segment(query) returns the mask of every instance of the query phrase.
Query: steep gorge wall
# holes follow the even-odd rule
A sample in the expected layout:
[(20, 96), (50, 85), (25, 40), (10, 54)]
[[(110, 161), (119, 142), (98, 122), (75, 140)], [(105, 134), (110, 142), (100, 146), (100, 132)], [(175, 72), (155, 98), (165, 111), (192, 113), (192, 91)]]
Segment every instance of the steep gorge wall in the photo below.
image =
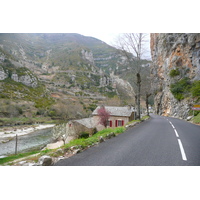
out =
[[(170, 85), (175, 83), (180, 80), (186, 77), (190, 79), (192, 82), (196, 80), (200, 80), (200, 33), (153, 33), (151, 35), (151, 51), (152, 59), (153, 63), (151, 67), (152, 87), (155, 98), (155, 111), (157, 114), (177, 117), (186, 119), (192, 106), (195, 103), (193, 98), (189, 97), (179, 100), (176, 99), (170, 90)], [(170, 76), (170, 71), (178, 69), (179, 73), (176, 77)]]

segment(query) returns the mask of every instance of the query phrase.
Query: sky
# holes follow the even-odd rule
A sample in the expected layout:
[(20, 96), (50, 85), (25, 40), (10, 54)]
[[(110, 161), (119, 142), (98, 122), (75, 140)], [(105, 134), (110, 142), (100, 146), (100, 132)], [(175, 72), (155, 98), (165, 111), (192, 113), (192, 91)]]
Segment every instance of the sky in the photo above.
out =
[[(122, 33), (118, 33), (100, 32), (84, 31), (80, 32), (79, 34), (86, 36), (89, 36), (99, 39), (112, 46), (115, 46), (117, 37), (120, 37), (118, 36)], [(147, 39), (146, 48), (147, 52), (144, 56), (144, 58), (149, 60), (151, 59), (150, 50), (150, 34), (147, 35)]]
[(112, 33), (106, 32), (108, 33), (104, 32), (98, 32), (86, 31), (82, 31), (79, 33), (85, 36), (89, 36), (94, 37), (101, 40), (110, 45), (113, 45), (115, 41), (115, 40), (118, 36), (120, 33)]

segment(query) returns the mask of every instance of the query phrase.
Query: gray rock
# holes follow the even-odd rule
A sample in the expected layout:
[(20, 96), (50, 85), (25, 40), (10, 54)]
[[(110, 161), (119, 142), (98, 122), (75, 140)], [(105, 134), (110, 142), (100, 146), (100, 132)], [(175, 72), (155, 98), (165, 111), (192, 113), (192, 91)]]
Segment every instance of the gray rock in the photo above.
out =
[(99, 141), (101, 143), (105, 141), (102, 136), (100, 136)]
[(73, 154), (76, 154), (81, 152), (81, 150), (79, 149), (75, 149), (73, 152)]
[(53, 164), (53, 161), (51, 157), (46, 155), (45, 155), (41, 157), (40, 157), (38, 161), (39, 165), (45, 166), (49, 166)]
[(194, 117), (192, 116), (188, 116), (187, 119), (187, 121), (189, 121)]
[(3, 80), (7, 78), (8, 76), (5, 72), (1, 66), (0, 67), (0, 80)]
[(76, 150), (76, 146), (71, 146), (73, 147), (70, 147), (71, 152), (72, 151)]
[(24, 165), (26, 162), (27, 161), (23, 161), (19, 162), (20, 165)]
[(108, 136), (106, 138), (110, 139), (111, 138), (116, 136), (115, 133), (112, 132), (106, 135)]
[(60, 154), (64, 153), (63, 149), (59, 149), (55, 152), (59, 154)]

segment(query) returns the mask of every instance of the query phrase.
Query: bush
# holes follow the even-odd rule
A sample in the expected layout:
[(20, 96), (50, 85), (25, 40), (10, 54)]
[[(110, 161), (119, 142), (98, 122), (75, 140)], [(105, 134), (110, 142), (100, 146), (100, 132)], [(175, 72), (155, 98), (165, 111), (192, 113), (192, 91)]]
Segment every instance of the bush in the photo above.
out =
[(190, 93), (191, 85), (190, 80), (189, 78), (185, 78), (183, 79), (182, 79), (174, 84), (172, 84), (170, 85), (170, 89), (175, 98), (180, 101), (180, 100), (184, 99), (186, 94)]
[(89, 137), (89, 133), (85, 132), (81, 132), (83, 133), (80, 133), (79, 138), (88, 138)]
[(56, 115), (56, 111), (52, 110), (50, 111), (49, 111), (48, 115), (51, 117), (55, 117)]
[(194, 81), (192, 85), (191, 92), (193, 97), (199, 97), (200, 99), (200, 81)]
[(180, 75), (180, 73), (179, 69), (173, 69), (170, 71), (170, 75), (169, 73), (170, 77), (174, 78), (173, 77)]

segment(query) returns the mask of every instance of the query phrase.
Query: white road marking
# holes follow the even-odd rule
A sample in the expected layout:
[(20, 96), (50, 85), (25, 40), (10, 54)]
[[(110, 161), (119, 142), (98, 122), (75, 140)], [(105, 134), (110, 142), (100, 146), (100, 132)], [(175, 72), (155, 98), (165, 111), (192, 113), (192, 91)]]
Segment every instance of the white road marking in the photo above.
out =
[(180, 139), (178, 139), (178, 141), (181, 153), (182, 157), (183, 160), (187, 161), (187, 158), (182, 144)]
[(174, 129), (176, 136), (179, 137), (178, 132), (177, 133), (176, 129)]
[(169, 122), (174, 130), (175, 133), (177, 137), (179, 137), (178, 133), (175, 128), (171, 121), (169, 121)]
[(182, 157), (183, 160), (187, 161), (187, 158), (183, 147), (182, 143), (180, 139), (178, 139), (179, 137), (179, 135), (176, 129), (172, 123), (172, 122), (168, 120), (174, 130), (175, 133), (177, 138), (178, 142)]

